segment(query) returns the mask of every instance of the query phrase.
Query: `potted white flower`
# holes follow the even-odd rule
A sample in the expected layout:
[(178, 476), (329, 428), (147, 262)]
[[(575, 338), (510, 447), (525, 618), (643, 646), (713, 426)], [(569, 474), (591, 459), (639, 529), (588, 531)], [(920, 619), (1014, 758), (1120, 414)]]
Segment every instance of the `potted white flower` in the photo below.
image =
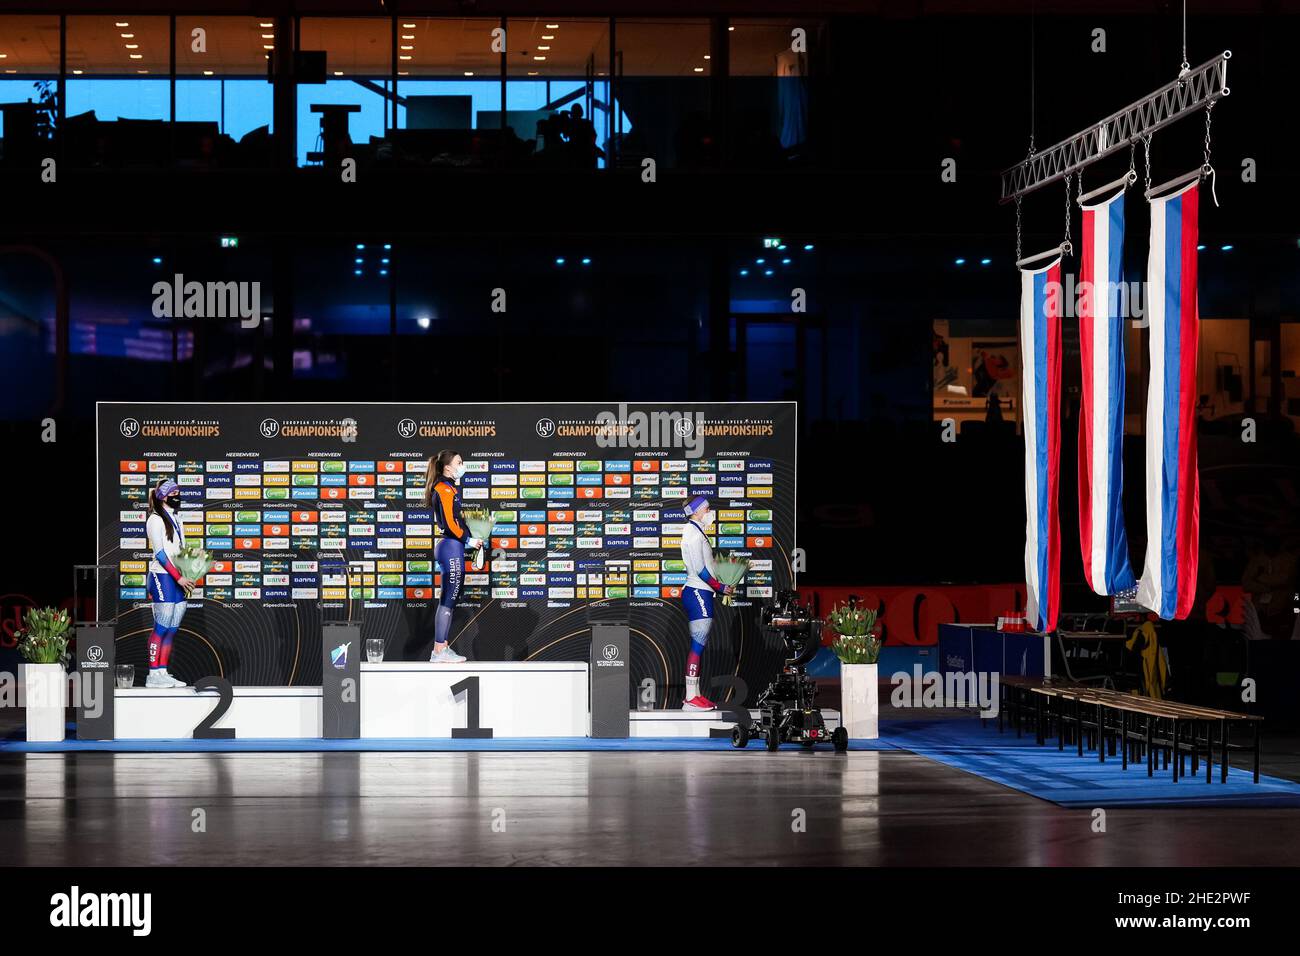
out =
[(38, 609), (32, 608), (24, 616), (24, 626), (18, 633), (18, 650), (24, 661), (22, 677), (26, 715), (26, 740), (31, 741), (62, 741), (65, 737), (65, 708), (67, 696), (67, 675), (65, 667), (71, 625), (68, 611), (51, 608)]
[(837, 636), (830, 646), (840, 661), (841, 681), (841, 721), (850, 739), (873, 739), (879, 737), (878, 726), (879, 699), (878, 688), (878, 660), (882, 642), (875, 634), (877, 614), (875, 610), (859, 606), (856, 597), (851, 596), (846, 604), (837, 605), (826, 618), (826, 624)]

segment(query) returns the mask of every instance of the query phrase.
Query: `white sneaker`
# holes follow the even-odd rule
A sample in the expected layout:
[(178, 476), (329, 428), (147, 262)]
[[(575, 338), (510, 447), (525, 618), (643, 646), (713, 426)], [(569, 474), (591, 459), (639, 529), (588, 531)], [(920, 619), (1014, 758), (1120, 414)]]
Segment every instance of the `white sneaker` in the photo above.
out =
[(169, 674), (167, 668), (150, 669), (147, 677), (145, 686), (149, 688), (169, 688), (186, 687), (190, 685), (173, 677)]
[(465, 662), (467, 658), (457, 654), (448, 647), (441, 651), (436, 651), (430, 655), (430, 662), (437, 663), (460, 663)]

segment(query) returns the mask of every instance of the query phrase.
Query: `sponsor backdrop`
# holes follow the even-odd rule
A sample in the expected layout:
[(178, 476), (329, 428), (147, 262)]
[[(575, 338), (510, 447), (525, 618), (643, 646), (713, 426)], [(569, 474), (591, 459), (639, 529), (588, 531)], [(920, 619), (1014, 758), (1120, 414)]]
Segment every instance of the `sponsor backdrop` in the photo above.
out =
[(683, 503), (696, 493), (708, 494), (719, 512), (714, 546), (754, 562), (733, 607), (721, 606), (705, 662), (704, 679), (736, 674), (756, 692), (778, 669), (782, 650), (757, 629), (757, 607), (777, 589), (791, 586), (790, 553), (794, 545), (796, 415), (794, 403), (631, 405), (598, 404), (100, 403), (97, 407), (99, 563), (110, 566), (99, 579), (100, 617), (118, 622), (118, 661), (144, 665), (150, 619), (144, 585), (149, 556), (144, 521), (149, 490), (167, 476), (181, 485), (187, 541), (205, 546), (218, 562), (194, 593), (173, 650), (172, 669), (186, 681), (213, 674), (242, 685), (310, 685), (321, 683), (319, 636), (323, 622), (360, 621), (363, 639), (384, 638), (387, 660), (428, 658), (441, 574), (434, 557), (435, 527), (422, 499), (428, 458), (445, 447), (461, 452), (468, 466), (460, 487), (466, 508), (485, 508), (492, 522), (491, 554), (480, 570), (469, 561), (453, 627), (454, 648), (479, 660), (588, 660), (591, 622), (624, 618), (630, 625), (633, 687), (650, 677), (659, 689), (654, 706), (678, 706), (689, 635), (678, 592), (685, 577), (678, 548)]

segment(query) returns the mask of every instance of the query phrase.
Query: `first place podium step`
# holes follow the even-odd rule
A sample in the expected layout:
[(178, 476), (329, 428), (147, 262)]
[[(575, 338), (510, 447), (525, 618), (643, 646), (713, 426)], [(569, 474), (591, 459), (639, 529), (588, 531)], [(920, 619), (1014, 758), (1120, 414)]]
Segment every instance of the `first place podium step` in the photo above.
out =
[(361, 663), (360, 736), (364, 738), (531, 737), (585, 737), (589, 734), (588, 665), (584, 662), (477, 662), (454, 664), (422, 662)]

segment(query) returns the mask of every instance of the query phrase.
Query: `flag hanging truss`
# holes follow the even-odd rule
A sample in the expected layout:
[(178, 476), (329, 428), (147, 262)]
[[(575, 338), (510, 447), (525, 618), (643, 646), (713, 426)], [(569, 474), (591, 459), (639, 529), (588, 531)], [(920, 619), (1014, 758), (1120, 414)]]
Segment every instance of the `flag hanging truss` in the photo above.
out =
[(1033, 153), (1020, 163), (1001, 173), (1001, 203), (1006, 203), (1064, 177), (1116, 152), (1157, 130), (1229, 94), (1227, 83), (1227, 64), (1232, 52), (1225, 51), (1212, 59), (1190, 70), (1165, 86), (1084, 130), (1043, 151)]

